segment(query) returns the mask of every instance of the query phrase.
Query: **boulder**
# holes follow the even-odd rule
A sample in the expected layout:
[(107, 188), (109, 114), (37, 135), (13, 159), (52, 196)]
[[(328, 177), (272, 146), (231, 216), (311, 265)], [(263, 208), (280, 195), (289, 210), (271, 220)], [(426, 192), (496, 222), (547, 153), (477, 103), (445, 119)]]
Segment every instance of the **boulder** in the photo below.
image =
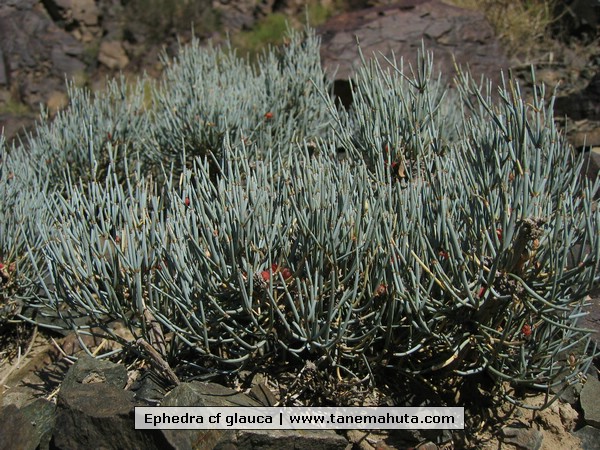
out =
[(97, 26), (100, 21), (100, 11), (94, 0), (44, 0), (44, 6), (54, 20), (63, 22), (68, 29), (82, 25), (91, 26)]
[[(172, 447), (178, 449), (192, 448), (196, 450), (225, 449), (251, 450), (257, 448), (265, 450), (309, 448), (316, 450), (344, 450), (349, 442), (344, 438), (331, 430), (308, 431), (304, 430), (163, 430), (163, 434)], [(261, 404), (244, 394), (217, 384), (211, 383), (191, 382), (180, 384), (165, 396), (161, 406), (211, 406), (215, 407), (232, 406), (261, 406)]]
[(22, 102), (37, 110), (40, 102), (45, 102), (49, 94), (56, 89), (64, 91), (65, 77), (70, 78), (84, 70), (86, 65), (78, 59), (83, 51), (82, 45), (70, 34), (56, 25), (43, 9), (35, 6), (25, 9), (24, 2), (17, 7), (4, 4), (0, 4), (0, 69), (0, 84), (9, 91), (18, 94), (12, 96), (14, 101)]
[(519, 449), (524, 450), (539, 450), (542, 446), (543, 436), (542, 432), (534, 428), (527, 427), (519, 423), (520, 424), (515, 424), (506, 426), (501, 429), (501, 434), (502, 442), (513, 445)]
[[(221, 24), (224, 30), (231, 31), (235, 31), (252, 27), (256, 21), (255, 13), (255, 1), (251, 1), (243, 0), (239, 1), (223, 0), (213, 0), (212, 6), (219, 16)], [(275, 0), (267, 0), (267, 2), (273, 4)]]
[(4, 407), (0, 408), (0, 450), (10, 450), (15, 449), (32, 450), (36, 449), (39, 444), (39, 439), (36, 435), (35, 428), (31, 423), (21, 412), (15, 405), (9, 405)]
[(103, 41), (100, 45), (98, 57), (99, 62), (111, 70), (123, 70), (129, 63), (129, 59), (120, 41)]
[(599, 448), (600, 438), (600, 429), (587, 425), (573, 433), (577, 437), (581, 440), (581, 450), (596, 450)]
[[(287, 449), (291, 450), (300, 449), (323, 450), (345, 450), (348, 446), (348, 441), (344, 438), (331, 430), (241, 430), (236, 433), (236, 437), (232, 443), (237, 450), (250, 450), (259, 448), (263, 450), (272, 450)], [(221, 446), (222, 450), (226, 447)]]
[(600, 382), (595, 375), (590, 375), (587, 380), (581, 392), (580, 400), (582, 411), (583, 409), (585, 423), (600, 429), (600, 404), (598, 400), (600, 397)]
[(123, 389), (127, 382), (127, 371), (123, 365), (115, 364), (109, 361), (100, 360), (87, 356), (78, 359), (77, 363), (70, 368), (65, 376), (61, 390), (66, 389), (67, 391), (78, 384), (91, 384), (95, 385), (104, 384), (109, 384), (114, 386), (119, 389)]
[[(251, 399), (245, 395), (234, 390), (212, 383), (192, 382), (188, 383), (181, 383), (166, 395), (160, 406), (259, 406), (259, 403)], [(231, 430), (162, 430), (165, 437), (172, 447), (178, 449), (185, 449), (192, 448), (196, 450), (208, 450), (231, 443), (235, 439), (236, 433)]]
[(45, 449), (49, 448), (50, 443), (55, 423), (55, 404), (43, 398), (39, 398), (21, 408), (20, 409), (20, 414), (28, 420), (34, 427), (33, 436), (38, 444), (40, 449)]
[(469, 66), (474, 76), (478, 77), (482, 75), (494, 80), (499, 80), (500, 69), (509, 68), (509, 63), (490, 25), (481, 12), (468, 10), (445, 4), (438, 0), (400, 0), (389, 6), (382, 6), (342, 14), (331, 19), (317, 29), (322, 38), (321, 58), (325, 66), (331, 72), (337, 70), (336, 79), (345, 80), (352, 76), (356, 67), (360, 64), (360, 58), (357, 48), (357, 40), (365, 57), (370, 58), (374, 55), (382, 60), (381, 54), (390, 58), (393, 52), (397, 58), (404, 57), (405, 61), (413, 63), (423, 43), (426, 50), (434, 52), (434, 65), (447, 79), (454, 74), (454, 58), (459, 65)]
[(133, 392), (123, 390), (126, 380), (126, 371), (123, 366), (91, 358), (81, 358), (68, 372), (61, 386), (58, 398), (56, 420), (52, 444), (56, 447), (63, 449), (98, 448), (111, 449), (136, 448), (156, 449), (169, 448), (159, 432), (135, 430), (133, 409), (135, 405)]
[(597, 73), (590, 81), (588, 85), (582, 90), (566, 96), (558, 97), (555, 101), (555, 113), (558, 115), (566, 115), (572, 120), (581, 120), (585, 119), (590, 120), (600, 121), (600, 73)]

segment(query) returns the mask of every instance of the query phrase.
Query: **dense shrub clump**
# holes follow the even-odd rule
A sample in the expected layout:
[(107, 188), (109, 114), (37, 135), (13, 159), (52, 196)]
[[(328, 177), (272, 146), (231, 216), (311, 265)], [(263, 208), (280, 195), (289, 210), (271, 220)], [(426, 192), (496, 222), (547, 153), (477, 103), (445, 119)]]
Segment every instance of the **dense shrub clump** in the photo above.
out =
[[(117, 319), (126, 325), (134, 336), (151, 342), (173, 366), (185, 365), (206, 376), (285, 361), (313, 361), (320, 372), (337, 374), (340, 380), (375, 380), (380, 371), (417, 377), (488, 374), (496, 380), (545, 389), (577, 379), (594, 357), (588, 331), (577, 326), (599, 269), (599, 211), (592, 206), (599, 184), (579, 177), (581, 162), (556, 129), (541, 87), (527, 103), (513, 82), (506, 83), (495, 102), (464, 73), (459, 73), (453, 92), (432, 76), (430, 56), (422, 54), (416, 67), (404, 71), (401, 61), (365, 62), (353, 81), (354, 101), (350, 110), (339, 109), (330, 95), (330, 84), (320, 65), (318, 39), (310, 32), (291, 34), (288, 44), (265, 54), (255, 67), (230, 51), (191, 45), (167, 66), (163, 82), (152, 91), (152, 105), (144, 106), (144, 82), (132, 90), (115, 81), (108, 93), (94, 97), (73, 87), (70, 107), (51, 123), (41, 124), (24, 145), (1, 152), (0, 259), (4, 272), (0, 292), (4, 315), (83, 332), (100, 328), (118, 341), (109, 324)], [(158, 343), (156, 323), (168, 340)]]

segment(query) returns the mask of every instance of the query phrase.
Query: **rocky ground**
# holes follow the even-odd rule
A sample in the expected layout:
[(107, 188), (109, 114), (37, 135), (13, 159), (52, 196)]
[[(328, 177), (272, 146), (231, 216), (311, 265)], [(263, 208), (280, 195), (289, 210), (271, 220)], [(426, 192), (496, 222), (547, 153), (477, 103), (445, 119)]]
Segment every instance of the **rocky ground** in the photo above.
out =
[[(302, 367), (289, 374), (246, 374), (234, 379), (218, 380), (220, 385), (208, 385), (197, 382), (183, 383), (156, 369), (156, 361), (141, 352), (128, 351), (108, 362), (81, 359), (76, 365), (73, 358), (84, 355), (76, 335), (57, 335), (26, 325), (3, 324), (0, 330), (0, 448), (90, 448), (92, 442), (106, 448), (305, 448), (401, 449), (406, 448), (515, 448), (519, 449), (600, 448), (600, 384), (596, 367), (548, 409), (538, 413), (505, 404), (500, 408), (471, 410), (470, 429), (465, 433), (430, 435), (426, 433), (363, 433), (233, 432), (178, 433), (166, 432), (146, 434), (133, 430), (132, 406), (145, 404), (226, 405), (221, 396), (230, 394), (237, 404), (293, 404), (296, 386), (302, 382), (309, 390), (323, 384)], [(452, 54), (460, 64), (469, 64), (475, 72), (497, 80), (498, 69), (511, 70), (526, 86), (531, 83), (529, 63), (535, 64), (537, 80), (560, 89), (555, 111), (570, 120), (561, 122), (575, 147), (586, 150), (590, 163), (585, 169), (588, 176), (595, 176), (600, 166), (600, 47), (594, 39), (549, 42), (526, 60), (504, 54), (502, 46), (481, 13), (457, 8), (436, 0), (405, 0), (381, 3), (374, 8), (339, 15), (318, 28), (323, 40), (323, 62), (332, 72), (337, 67), (336, 90), (349, 101), (347, 80), (358, 58), (355, 45), (357, 35), (366, 56), (379, 52), (413, 57), (423, 41), (445, 73), (452, 72)], [(9, 140), (35, 121), (37, 104), (42, 103), (53, 112), (67, 104), (64, 86), (64, 74), (98, 89), (107, 77), (122, 71), (134, 75), (145, 69), (153, 76), (161, 76), (157, 56), (162, 47), (174, 53), (176, 40), (172, 35), (154, 45), (143, 27), (128, 26), (116, 0), (6, 0), (0, 3), (0, 125)], [(292, 12), (302, 1), (263, 2), (263, 9), (254, 9), (243, 2), (217, 2), (227, 27), (234, 29), (251, 25), (276, 7)], [(372, 405), (390, 400), (387, 392), (332, 391), (337, 398), (357, 397)], [(595, 295), (585, 325), (600, 332), (600, 296)], [(114, 344), (98, 339), (84, 342), (92, 353), (103, 355)], [(522, 394), (524, 402), (532, 406), (543, 401), (543, 394), (528, 392)], [(204, 35), (216, 37), (208, 28)], [(184, 42), (190, 34), (182, 33)]]
[[(156, 367), (154, 360), (127, 352), (116, 358), (98, 360), (91, 358), (81, 349), (83, 343), (93, 355), (102, 355), (115, 347), (106, 341), (84, 337), (82, 344), (74, 334), (59, 336), (21, 325), (4, 329), (0, 371), (0, 449), (77, 449), (82, 448), (213, 449), (276, 449), (295, 448), (334, 449), (452, 449), (456, 448), (509, 449), (596, 449), (600, 433), (600, 408), (598, 404), (600, 385), (595, 367), (584, 382), (571, 387), (551, 407), (538, 412), (504, 403), (496, 408), (467, 408), (468, 429), (464, 432), (432, 431), (380, 431), (314, 432), (285, 430), (264, 432), (258, 430), (236, 431), (135, 431), (133, 406), (152, 406), (159, 403), (165, 406), (254, 406), (301, 405), (301, 389), (289, 389), (299, 382), (309, 389), (313, 389), (314, 377), (306, 367), (286, 378), (273, 373), (242, 374), (234, 379), (213, 380), (219, 384), (196, 381), (183, 382)], [(526, 406), (540, 406), (547, 398), (539, 392), (524, 392), (518, 396)], [(360, 401), (367, 405), (389, 405), (385, 392), (371, 392)], [(125, 329), (117, 328), (119, 334), (127, 338)]]
[[(195, 381), (183, 382), (157, 367), (153, 359), (139, 351), (134, 356), (128, 351), (115, 358), (94, 360), (81, 349), (83, 343), (93, 355), (101, 355), (115, 348), (113, 343), (84, 336), (81, 341), (74, 334), (60, 335), (47, 333), (29, 326), (4, 326), (0, 371), (0, 449), (58, 448), (62, 449), (97, 448), (251, 449), (255, 448), (375, 449), (451, 449), (455, 448), (510, 449), (596, 449), (600, 433), (600, 408), (597, 401), (600, 391), (596, 368), (569, 389), (551, 407), (538, 412), (504, 403), (497, 407), (467, 407), (468, 429), (463, 432), (427, 431), (317, 432), (295, 431), (262, 432), (257, 430), (221, 432), (216, 430), (176, 432), (172, 431), (144, 432), (134, 430), (133, 407), (161, 404), (165, 406), (251, 406), (302, 405), (303, 390), (312, 390), (318, 382), (308, 366), (284, 377), (275, 373), (243, 373), (234, 378), (215, 380), (218, 384)], [(383, 392), (340, 391), (333, 394), (339, 398), (355, 395), (365, 405), (389, 405), (390, 398)], [(540, 392), (524, 392), (517, 395), (525, 405), (540, 406), (547, 398)], [(117, 334), (127, 339), (128, 331), (116, 326)], [(470, 382), (473, 390), (484, 389), (476, 382)], [(416, 385), (410, 394), (420, 390)]]

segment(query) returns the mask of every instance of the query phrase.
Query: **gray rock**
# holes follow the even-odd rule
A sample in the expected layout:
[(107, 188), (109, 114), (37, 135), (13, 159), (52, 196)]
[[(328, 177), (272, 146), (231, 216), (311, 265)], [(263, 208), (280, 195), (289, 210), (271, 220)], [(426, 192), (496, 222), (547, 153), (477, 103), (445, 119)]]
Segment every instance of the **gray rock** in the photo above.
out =
[(100, 12), (94, 0), (45, 0), (44, 4), (48, 12), (54, 20), (61, 21), (71, 27), (80, 23), (89, 26), (97, 25), (99, 21)]
[(331, 19), (317, 30), (322, 37), (321, 55), (324, 65), (332, 71), (337, 68), (336, 79), (347, 79), (353, 75), (355, 69), (360, 63), (356, 42), (358, 37), (363, 54), (368, 58), (374, 55), (379, 58), (379, 51), (388, 57), (393, 53), (399, 58), (403, 56), (406, 62), (414, 63), (422, 41), (426, 49), (434, 53), (434, 63), (444, 76), (451, 77), (454, 73), (453, 56), (459, 65), (469, 64), (471, 71), (476, 77), (484, 75), (493, 80), (498, 80), (500, 69), (509, 67), (508, 59), (503, 53), (499, 42), (495, 37), (492, 28), (481, 13), (450, 6), (438, 0), (400, 0), (389, 6), (383, 6), (342, 14)]
[[(192, 382), (180, 384), (167, 394), (160, 406), (260, 406), (260, 404), (243, 394), (231, 389), (213, 383)], [(228, 445), (235, 440), (236, 432), (229, 430), (162, 430), (164, 437), (173, 448), (180, 450), (186, 449), (203, 450), (208, 450)]]
[(573, 433), (577, 437), (581, 440), (582, 450), (600, 450), (600, 429), (587, 425)]
[(556, 98), (554, 106), (557, 115), (565, 115), (574, 120), (580, 120), (584, 119), (591, 120), (600, 120), (600, 72), (591, 79), (588, 85), (581, 91), (565, 96)]
[(502, 442), (514, 445), (519, 449), (528, 450), (540, 450), (543, 438), (541, 431), (531, 428), (529, 428), (521, 424), (512, 424), (514, 425), (502, 427), (501, 434)]
[(129, 59), (120, 41), (103, 41), (100, 46), (98, 57), (98, 61), (107, 67), (112, 70), (118, 69), (123, 70), (129, 63)]
[(584, 414), (584, 419), (587, 424), (595, 427), (600, 428), (600, 382), (594, 375), (589, 376), (581, 392), (580, 399), (581, 406)]
[(0, 47), (0, 85), (8, 85), (8, 74), (7, 72), (5, 63), (4, 56), (2, 49)]
[(104, 360), (96, 359), (86, 356), (79, 359), (68, 371), (64, 379), (62, 388), (69, 389), (76, 384), (85, 384), (106, 383), (114, 386), (120, 389), (124, 388), (127, 382), (127, 372), (124, 366)]
[(188, 383), (182, 383), (168, 393), (161, 404), (161, 406), (211, 406), (215, 407), (230, 406), (262, 406), (261, 404), (245, 395), (234, 390), (214, 383), (204, 383), (195, 381)]
[(85, 70), (85, 64), (75, 57), (68, 55), (61, 47), (54, 47), (51, 52), (52, 71), (55, 75), (64, 77), (76, 74), (77, 72), (81, 72)]
[(256, 400), (261, 404), (265, 406), (272, 406), (276, 404), (277, 400), (275, 396), (271, 391), (266, 385), (266, 384), (261, 382), (253, 386), (249, 392), (249, 396)]
[(48, 93), (58, 88), (64, 91), (65, 87), (65, 74), (69, 77), (85, 69), (85, 65), (76, 58), (77, 53), (82, 51), (81, 46), (71, 34), (57, 26), (43, 8), (33, 5), (28, 8), (12, 8), (6, 7), (0, 3), (0, 48), (4, 56), (3, 61), (7, 88), (20, 94), (18, 100), (30, 105), (36, 112), (39, 108), (39, 102), (45, 101)]
[[(53, 438), (53, 445), (64, 450), (70, 449), (95, 448), (101, 443), (103, 449), (143, 448), (148, 449), (169, 448), (159, 431), (145, 431), (135, 430), (133, 411), (134, 404), (132, 392), (124, 391), (109, 381), (85, 383), (86, 380), (97, 380), (103, 376), (102, 368), (96, 368), (89, 371), (87, 377), (82, 370), (63, 382), (58, 397), (56, 423)], [(75, 378), (83, 378), (83, 383), (78, 382)]]
[(561, 385), (551, 388), (551, 391), (555, 394), (560, 394), (559, 397), (563, 402), (567, 403), (572, 406), (576, 405), (579, 401), (581, 390), (583, 386), (580, 382), (572, 384)]
[(166, 391), (165, 387), (156, 376), (148, 375), (144, 375), (141, 380), (135, 382), (131, 389), (135, 393), (135, 397), (138, 402), (153, 405), (159, 404), (165, 395)]
[(55, 423), (55, 404), (44, 399), (39, 398), (20, 409), (21, 414), (27, 419), (34, 429), (33, 435), (39, 444), (39, 449), (41, 450), (49, 448), (52, 435)]
[(415, 450), (438, 450), (439, 447), (435, 444), (432, 442), (425, 442), (421, 444), (419, 444), (416, 448), (415, 446)]
[(39, 438), (34, 427), (31, 423), (19, 409), (13, 405), (9, 405), (4, 407), (0, 408), (0, 450), (11, 450), (18, 449), (25, 450), (36, 449), (40, 442)]
[(283, 450), (287, 449), (291, 450), (300, 449), (323, 450), (344, 450), (348, 445), (348, 441), (344, 438), (336, 433), (332, 430), (242, 430), (237, 432), (235, 441), (228, 443), (226, 441), (214, 448), (224, 450), (231, 447), (227, 447), (227, 445), (234, 445), (237, 450), (252, 450), (258, 448), (262, 450)]
[(32, 8), (35, 4), (39, 2), (39, 0), (5, 0), (6, 4), (17, 9), (23, 10), (27, 10)]

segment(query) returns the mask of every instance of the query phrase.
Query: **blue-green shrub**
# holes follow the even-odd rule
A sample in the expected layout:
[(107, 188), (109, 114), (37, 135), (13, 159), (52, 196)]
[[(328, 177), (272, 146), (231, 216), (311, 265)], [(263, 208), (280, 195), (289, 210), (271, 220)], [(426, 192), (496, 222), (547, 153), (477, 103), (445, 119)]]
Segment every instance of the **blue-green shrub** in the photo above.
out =
[[(174, 366), (186, 364), (210, 376), (283, 359), (316, 362), (320, 371), (336, 372), (345, 380), (374, 379), (381, 368), (412, 376), (468, 376), (485, 371), (497, 380), (546, 389), (576, 380), (590, 366), (594, 353), (588, 331), (578, 326), (599, 270), (599, 211), (592, 206), (599, 182), (579, 178), (581, 162), (556, 128), (542, 88), (526, 103), (515, 82), (506, 82), (495, 101), (460, 71), (452, 94), (431, 74), (432, 60), (423, 53), (413, 72), (392, 60), (384, 65), (365, 62), (353, 81), (354, 103), (349, 112), (336, 108), (318, 58), (318, 38), (293, 32), (288, 47), (264, 55), (257, 70), (231, 52), (192, 44), (171, 64), (149, 110), (141, 109), (141, 91), (119, 97), (117, 89), (86, 103), (84, 94), (74, 90), (72, 106), (51, 125), (41, 125), (27, 148), (13, 149), (30, 157), (3, 160), (0, 189), (9, 189), (17, 204), (32, 206), (3, 208), (0, 223), (2, 237), (18, 229), (29, 230), (16, 241), (0, 237), (2, 256), (16, 248), (30, 257), (18, 267), (36, 287), (25, 296), (29, 307), (61, 318), (64, 327), (84, 332), (115, 320), (123, 322), (136, 338), (154, 339), (147, 317), (154, 318), (171, 338), (163, 354)], [(22, 178), (16, 190), (3, 173), (18, 170), (35, 172), (34, 184)], [(123, 147), (118, 159), (104, 143), (107, 128)], [(47, 151), (56, 163), (41, 163)]]

